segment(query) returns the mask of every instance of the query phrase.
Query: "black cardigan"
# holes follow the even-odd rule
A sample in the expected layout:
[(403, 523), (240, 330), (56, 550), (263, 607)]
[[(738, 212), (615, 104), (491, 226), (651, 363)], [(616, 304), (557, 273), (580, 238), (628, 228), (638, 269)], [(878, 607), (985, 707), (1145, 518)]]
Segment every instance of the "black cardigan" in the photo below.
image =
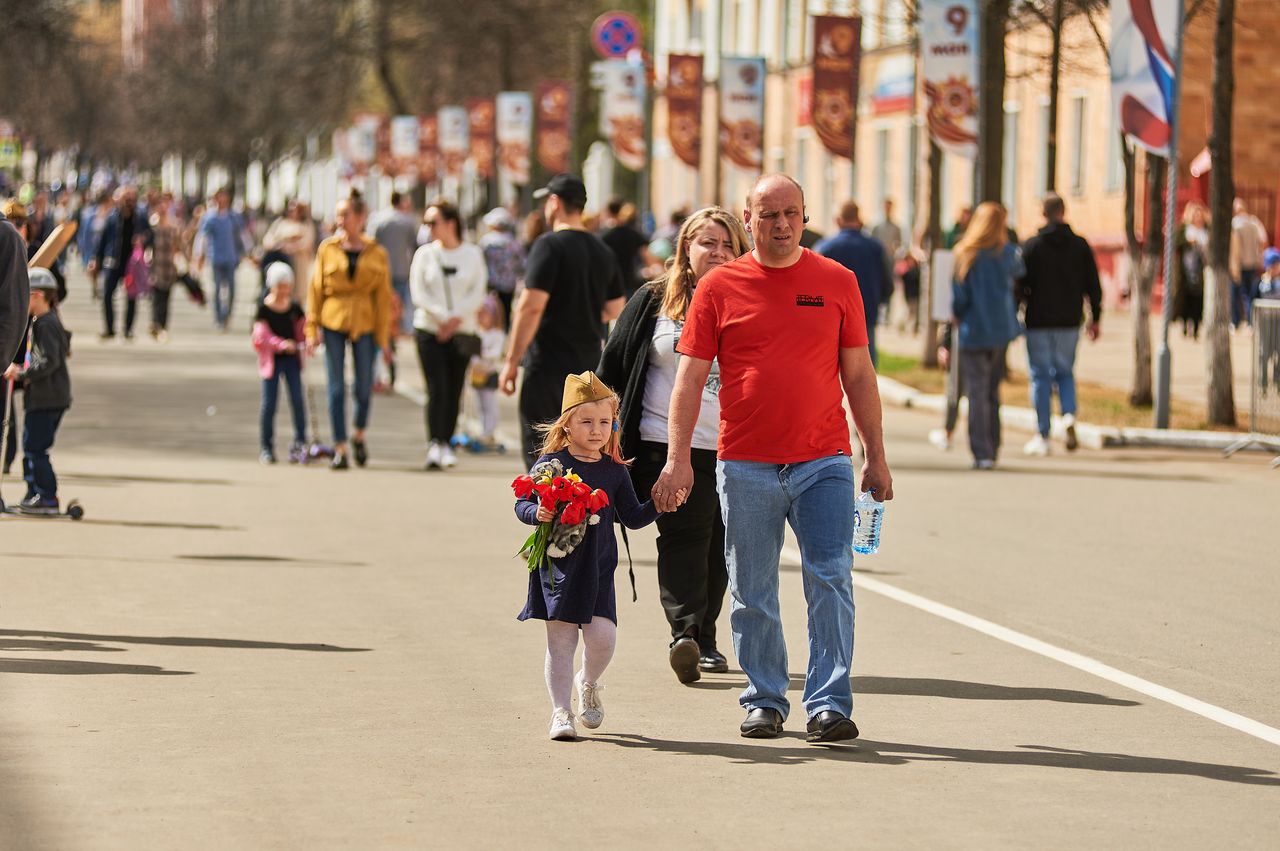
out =
[(621, 449), (625, 458), (634, 458), (641, 441), (640, 426), (649, 355), (660, 304), (655, 296), (652, 284), (647, 284), (635, 292), (619, 317), (606, 343), (596, 373), (603, 382), (620, 394)]

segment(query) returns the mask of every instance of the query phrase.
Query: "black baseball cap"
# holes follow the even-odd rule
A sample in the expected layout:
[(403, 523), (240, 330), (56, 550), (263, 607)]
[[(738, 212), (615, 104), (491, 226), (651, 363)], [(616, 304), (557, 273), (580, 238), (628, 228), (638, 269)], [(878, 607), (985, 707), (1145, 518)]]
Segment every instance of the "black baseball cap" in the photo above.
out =
[(587, 193), (585, 185), (579, 177), (568, 173), (555, 175), (546, 186), (533, 192), (533, 200), (541, 201), (553, 193), (569, 204), (579, 208), (585, 207), (587, 199)]

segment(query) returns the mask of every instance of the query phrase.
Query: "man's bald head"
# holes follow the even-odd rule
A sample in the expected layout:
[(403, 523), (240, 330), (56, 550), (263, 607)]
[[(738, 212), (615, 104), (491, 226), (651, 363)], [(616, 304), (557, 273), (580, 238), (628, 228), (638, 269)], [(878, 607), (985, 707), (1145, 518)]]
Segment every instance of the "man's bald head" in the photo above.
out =
[(754, 238), (756, 258), (765, 265), (779, 267), (789, 266), (800, 257), (800, 238), (807, 220), (805, 216), (803, 190), (793, 178), (783, 174), (770, 174), (759, 177), (748, 196), (744, 220)]
[(756, 180), (746, 199), (747, 209), (752, 210), (760, 198), (764, 195), (774, 196), (779, 191), (786, 193), (789, 188), (798, 194), (798, 205), (803, 208), (804, 204), (803, 190), (799, 183), (788, 175), (781, 173), (764, 174)]

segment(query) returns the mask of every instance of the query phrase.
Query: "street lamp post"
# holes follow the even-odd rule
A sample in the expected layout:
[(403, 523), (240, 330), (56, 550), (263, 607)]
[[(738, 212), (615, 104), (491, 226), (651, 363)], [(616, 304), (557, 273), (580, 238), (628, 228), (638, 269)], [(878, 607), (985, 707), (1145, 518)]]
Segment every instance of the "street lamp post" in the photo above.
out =
[(1174, 65), (1169, 119), (1170, 127), (1163, 263), (1164, 280), (1162, 302), (1161, 340), (1157, 356), (1154, 408), (1154, 426), (1158, 429), (1169, 428), (1170, 408), (1171, 355), (1169, 345), (1169, 329), (1172, 318), (1171, 286), (1173, 278), (1174, 248), (1174, 236), (1178, 179), (1178, 150), (1184, 14), (1183, 3), (1174, 4), (1177, 10), (1173, 59)]

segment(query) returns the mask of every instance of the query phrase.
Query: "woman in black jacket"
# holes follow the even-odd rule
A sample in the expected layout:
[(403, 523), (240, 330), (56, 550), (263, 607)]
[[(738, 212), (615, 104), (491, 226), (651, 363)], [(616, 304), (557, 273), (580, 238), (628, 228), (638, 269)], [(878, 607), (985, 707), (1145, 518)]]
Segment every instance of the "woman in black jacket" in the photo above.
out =
[[(607, 385), (621, 389), (621, 440), (624, 457), (633, 458), (632, 479), (638, 494), (648, 494), (666, 462), (668, 409), (679, 358), (676, 349), (696, 283), (711, 270), (748, 252), (748, 237), (740, 221), (726, 210), (711, 206), (694, 213), (683, 224), (676, 239), (675, 253), (665, 276), (640, 288), (627, 304), (607, 342), (597, 373)], [(662, 603), (673, 634), (668, 660), (681, 683), (698, 681), (702, 672), (727, 672), (727, 659), (717, 650), (715, 621), (721, 609), (728, 581), (724, 553), (724, 531), (716, 485), (716, 446), (719, 428), (719, 369), (713, 365), (694, 432), (692, 455), (695, 483), (689, 499), (677, 512), (662, 515), (658, 521), (658, 577)]]

